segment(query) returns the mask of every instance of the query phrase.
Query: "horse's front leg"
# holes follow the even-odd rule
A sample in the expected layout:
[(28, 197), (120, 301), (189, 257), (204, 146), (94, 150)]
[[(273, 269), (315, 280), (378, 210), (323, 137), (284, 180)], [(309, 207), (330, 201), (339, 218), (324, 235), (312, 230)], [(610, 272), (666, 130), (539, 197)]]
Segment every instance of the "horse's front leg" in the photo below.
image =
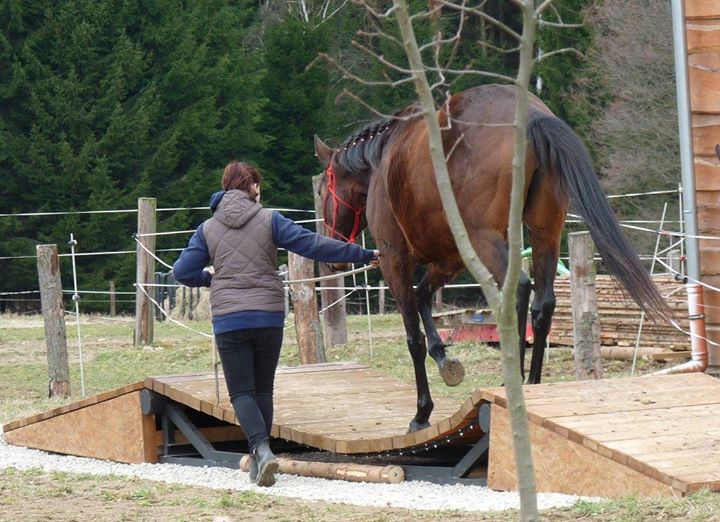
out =
[(412, 285), (412, 272), (413, 264), (408, 261), (408, 256), (406, 252), (393, 252), (388, 247), (381, 257), (381, 267), (383, 275), (397, 304), (399, 310), (402, 316), (406, 332), (407, 345), (413, 362), (417, 394), (417, 413), (410, 423), (408, 432), (414, 432), (429, 426), (429, 419), (434, 406), (431, 397), (425, 365), (427, 350), (425, 338), (421, 331), (417, 304)]
[(418, 286), (416, 292), (417, 303), (419, 311), (427, 337), (429, 353), (437, 365), (440, 375), (448, 386), (456, 386), (463, 380), (465, 372), (462, 364), (458, 358), (447, 357), (446, 350), (447, 345), (442, 340), (432, 319), (432, 301), (435, 291), (446, 284), (451, 278), (437, 269), (431, 264)]

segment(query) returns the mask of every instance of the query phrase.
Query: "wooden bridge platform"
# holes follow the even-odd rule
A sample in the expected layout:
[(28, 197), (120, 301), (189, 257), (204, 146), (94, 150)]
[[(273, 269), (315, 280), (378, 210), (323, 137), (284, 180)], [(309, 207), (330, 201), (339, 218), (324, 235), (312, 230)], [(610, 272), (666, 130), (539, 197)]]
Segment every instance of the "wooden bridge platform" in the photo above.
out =
[[(690, 374), (525, 386), (538, 490), (601, 496), (642, 495), (683, 495), (703, 488), (720, 489), (720, 381), (704, 374)], [(370, 454), (426, 446), (434, 441), (442, 447), (449, 439), (454, 446), (471, 446), (484, 435), (478, 426), (478, 411), (484, 404), (490, 407), (488, 486), (501, 490), (514, 490), (516, 485), (508, 414), (504, 388), (476, 390), (464, 403), (436, 396), (431, 427), (406, 435), (407, 424), (415, 411), (415, 388), (357, 363), (333, 363), (279, 370), (276, 385), (276, 413), (272, 436), (340, 454)], [(126, 462), (156, 462), (164, 444), (160, 418), (142, 413), (141, 396), (151, 392), (178, 405), (198, 422), (198, 429), (212, 444), (244, 439), (228, 401), (223, 380), (219, 382), (219, 403), (212, 373), (155, 377), (8, 424), (3, 427), (8, 443), (56, 452)]]

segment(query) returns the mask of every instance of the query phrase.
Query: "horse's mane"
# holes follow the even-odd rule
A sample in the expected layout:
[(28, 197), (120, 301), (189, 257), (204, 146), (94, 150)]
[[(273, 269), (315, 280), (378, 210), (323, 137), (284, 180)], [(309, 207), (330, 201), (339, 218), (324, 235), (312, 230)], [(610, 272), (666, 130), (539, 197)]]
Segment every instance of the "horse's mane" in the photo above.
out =
[(385, 146), (399, 125), (405, 122), (407, 117), (412, 115), (416, 108), (415, 104), (396, 112), (391, 116), (374, 121), (357, 131), (348, 138), (337, 148), (337, 152), (333, 158), (334, 165), (339, 166), (351, 174), (358, 175), (367, 175), (378, 166)]

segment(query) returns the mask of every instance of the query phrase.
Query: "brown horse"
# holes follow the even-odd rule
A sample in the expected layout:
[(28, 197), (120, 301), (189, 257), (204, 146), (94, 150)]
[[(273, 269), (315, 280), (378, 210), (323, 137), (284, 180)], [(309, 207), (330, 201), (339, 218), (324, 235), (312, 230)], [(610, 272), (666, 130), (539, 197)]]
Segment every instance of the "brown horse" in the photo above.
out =
[[(334, 150), (316, 138), (316, 153), (326, 168), (320, 190), (324, 203), (324, 220), (331, 236), (352, 241), (366, 223), (381, 253), (381, 269), (402, 314), (415, 372), (417, 391), (417, 413), (410, 423), (410, 432), (428, 426), (432, 405), (424, 362), (428, 349), (419, 325), (421, 319), (428, 338), (429, 351), (447, 385), (457, 385), (465, 373), (459, 360), (449, 358), (431, 318), (432, 294), (464, 269), (441, 203), (430, 158), (426, 124), (413, 105), (393, 117), (374, 122), (356, 133)], [(523, 217), (531, 236), (533, 287), (527, 275), (521, 274), (517, 303), (519, 331), (524, 334), (531, 288), (536, 292), (531, 309), (534, 343), (528, 383), (540, 383), (544, 349), (555, 305), (553, 288), (562, 231), (570, 202), (584, 220), (607, 267), (642, 309), (653, 315), (665, 316), (665, 304), (640, 260), (621, 231), (601, 189), (587, 152), (578, 137), (538, 99), (531, 95), (526, 133), (528, 138)], [(438, 113), (452, 186), (471, 241), (480, 259), (500, 285), (504, 280), (508, 259), (507, 231), (512, 175), (515, 87), (490, 85), (467, 90), (452, 97), (446, 109)], [(417, 263), (428, 267), (416, 290), (412, 286), (412, 273)], [(524, 359), (525, 340), (521, 335), (521, 350)]]

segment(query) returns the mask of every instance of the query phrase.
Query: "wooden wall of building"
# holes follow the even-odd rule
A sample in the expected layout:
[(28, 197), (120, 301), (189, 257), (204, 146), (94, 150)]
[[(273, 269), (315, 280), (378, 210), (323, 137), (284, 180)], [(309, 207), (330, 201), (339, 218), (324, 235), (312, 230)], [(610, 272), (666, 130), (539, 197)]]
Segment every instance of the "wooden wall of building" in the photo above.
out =
[[(698, 208), (698, 229), (700, 235), (720, 236), (720, 162), (715, 152), (715, 146), (720, 143), (720, 0), (685, 0), (685, 9), (687, 33), (688, 59), (693, 135), (694, 162), (696, 185), (696, 200)], [(720, 240), (700, 240), (700, 261), (703, 282), (720, 288)], [(720, 343), (720, 293), (705, 291), (708, 338)]]

